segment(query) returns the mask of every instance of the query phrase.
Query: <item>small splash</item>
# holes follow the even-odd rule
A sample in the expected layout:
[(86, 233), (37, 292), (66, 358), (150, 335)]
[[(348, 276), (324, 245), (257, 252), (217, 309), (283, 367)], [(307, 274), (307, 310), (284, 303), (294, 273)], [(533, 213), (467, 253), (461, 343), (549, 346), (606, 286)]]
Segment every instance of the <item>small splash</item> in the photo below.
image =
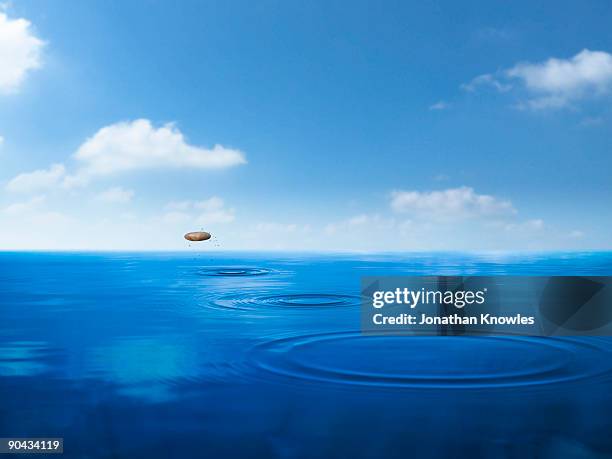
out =
[(315, 293), (297, 293), (295, 294), (257, 295), (248, 295), (244, 294), (220, 297), (211, 301), (210, 305), (217, 308), (252, 311), (272, 308), (299, 309), (331, 308), (357, 306), (360, 304), (360, 298), (356, 296), (335, 294)]
[(203, 267), (198, 270), (198, 274), (203, 276), (222, 277), (246, 277), (267, 275), (273, 273), (274, 271), (270, 269), (254, 267), (233, 267), (235, 266), (225, 267), (214, 266), (212, 267)]
[(282, 379), (352, 386), (368, 386), (394, 388), (470, 389), (474, 388), (483, 389), (506, 388), (561, 383), (611, 374), (610, 352), (593, 342), (570, 339), (558, 339), (527, 337), (422, 337), (370, 336), (349, 332), (339, 332), (278, 339), (255, 346), (252, 350), (249, 361), (259, 375), (262, 371)]

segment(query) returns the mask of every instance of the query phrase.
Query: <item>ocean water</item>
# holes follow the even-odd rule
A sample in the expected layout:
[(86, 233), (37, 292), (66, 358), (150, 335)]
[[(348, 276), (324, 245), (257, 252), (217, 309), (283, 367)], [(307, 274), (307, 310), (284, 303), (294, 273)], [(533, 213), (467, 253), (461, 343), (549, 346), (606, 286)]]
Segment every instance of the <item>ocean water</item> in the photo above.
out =
[(612, 458), (612, 338), (442, 337), (362, 336), (359, 331), (360, 276), (501, 274), (514, 275), (612, 275), (612, 253), (561, 253), (504, 255), (420, 254), (382, 255), (220, 254), (194, 249), (182, 253), (158, 254), (0, 253), (0, 437), (64, 437), (64, 457), (85, 458), (438, 458)]

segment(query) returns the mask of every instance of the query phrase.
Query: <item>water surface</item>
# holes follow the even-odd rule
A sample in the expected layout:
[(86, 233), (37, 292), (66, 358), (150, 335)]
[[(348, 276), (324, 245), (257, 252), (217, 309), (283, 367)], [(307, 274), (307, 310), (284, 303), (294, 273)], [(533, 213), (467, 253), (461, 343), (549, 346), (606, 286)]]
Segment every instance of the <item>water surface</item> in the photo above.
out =
[(519, 275), (612, 275), (612, 253), (561, 253), (509, 255), (410, 254), (398, 255), (210, 254), (194, 251), (174, 254), (134, 254), (0, 253), (0, 437), (65, 437), (65, 457), (128, 458), (196, 457), (286, 458), (525, 457), (612, 457), (612, 339), (602, 338), (460, 337), (406, 337), (364, 336), (359, 333), (360, 276), (496, 274)]

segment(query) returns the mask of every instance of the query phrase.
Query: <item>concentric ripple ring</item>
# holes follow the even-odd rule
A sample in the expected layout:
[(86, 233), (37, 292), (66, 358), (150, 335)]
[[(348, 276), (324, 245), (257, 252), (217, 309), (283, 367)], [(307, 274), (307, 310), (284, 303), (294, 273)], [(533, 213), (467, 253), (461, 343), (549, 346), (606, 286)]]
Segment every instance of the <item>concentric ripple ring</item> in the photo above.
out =
[(253, 347), (248, 362), (258, 370), (282, 378), (332, 384), (402, 388), (498, 388), (553, 384), (611, 375), (610, 352), (591, 341), (571, 338), (548, 338), (509, 336), (483, 337), (434, 337), (368, 336), (353, 332), (340, 332), (285, 338), (266, 342)]
[(317, 293), (295, 293), (293, 294), (239, 295), (223, 296), (215, 299), (210, 302), (210, 306), (226, 309), (245, 310), (252, 311), (273, 308), (297, 309), (328, 308), (359, 306), (360, 298), (356, 296), (348, 295)]
[(242, 277), (261, 276), (273, 273), (275, 271), (265, 268), (237, 266), (213, 266), (209, 267), (200, 267), (197, 274), (204, 276), (221, 277)]

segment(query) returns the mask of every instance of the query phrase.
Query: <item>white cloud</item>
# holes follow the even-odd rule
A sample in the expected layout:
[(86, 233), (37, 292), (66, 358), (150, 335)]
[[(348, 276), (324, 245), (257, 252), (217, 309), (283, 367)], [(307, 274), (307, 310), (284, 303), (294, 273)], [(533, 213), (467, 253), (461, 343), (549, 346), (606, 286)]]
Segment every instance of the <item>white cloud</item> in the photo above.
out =
[(580, 239), (584, 237), (585, 235), (585, 233), (583, 231), (579, 230), (572, 230), (569, 234), (568, 236), (571, 238), (576, 239)]
[(506, 92), (512, 89), (512, 85), (503, 83), (501, 82), (491, 74), (485, 74), (477, 76), (468, 83), (461, 85), (461, 88), (469, 92), (474, 92), (478, 88), (482, 86), (489, 86), (494, 88), (500, 92)]
[(507, 231), (514, 232), (533, 232), (543, 230), (545, 226), (543, 219), (533, 219), (522, 222), (518, 222), (508, 223), (503, 225), (503, 229)]
[(48, 169), (40, 169), (32, 172), (19, 174), (7, 183), (6, 189), (11, 192), (33, 192), (54, 187), (60, 184), (66, 173), (65, 168), (62, 164), (54, 164)]
[(169, 203), (164, 207), (168, 210), (173, 211), (184, 211), (188, 210), (194, 206), (194, 201), (191, 201), (187, 200), (185, 201), (174, 201)]
[(215, 223), (229, 223), (235, 220), (234, 209), (230, 208), (226, 208), (223, 200), (217, 197), (211, 197), (210, 199), (197, 202), (193, 206), (201, 212), (198, 217), (198, 223), (205, 225)]
[(347, 223), (351, 226), (357, 226), (365, 224), (369, 222), (371, 218), (371, 217), (365, 214), (361, 214), (350, 218), (349, 219)]
[(0, 146), (1, 148), (4, 142), (4, 137), (0, 135)]
[(168, 203), (165, 207), (169, 212), (164, 215), (164, 220), (173, 222), (186, 221), (192, 219), (199, 224), (206, 225), (216, 223), (232, 223), (235, 219), (235, 210), (232, 208), (226, 208), (224, 200), (214, 195), (211, 198), (199, 201), (192, 201), (188, 200)]
[[(186, 210), (171, 210), (175, 203), (169, 205), (165, 215), (138, 211), (134, 214), (122, 214), (109, 208), (94, 208), (79, 200), (85, 210), (61, 208), (64, 204), (61, 196), (39, 197), (0, 208), (0, 249), (109, 250), (213, 250), (242, 249), (251, 250), (366, 251), (479, 250), (501, 250), (593, 248), (593, 237), (585, 238), (579, 230), (570, 234), (570, 228), (553, 228), (538, 219), (520, 220), (511, 216), (442, 221), (425, 215), (393, 214), (389, 211), (349, 215), (334, 222), (313, 214), (308, 215), (308, 225), (298, 222), (252, 221), (236, 218), (232, 224), (197, 224), (198, 213), (226, 207), (217, 198), (200, 201), (183, 201), (177, 206)], [(215, 236), (215, 243), (188, 249), (183, 237), (184, 232), (200, 229), (200, 225)], [(598, 247), (609, 247), (609, 238), (600, 240)], [(125, 234), (139, 234), (138, 238), (129, 238)], [(39, 236), (44, 227), (44, 237)]]
[(112, 187), (98, 194), (95, 198), (99, 201), (107, 203), (125, 203), (130, 202), (133, 198), (135, 194), (133, 190), (128, 190), (121, 187)]
[(324, 228), (324, 232), (328, 235), (343, 234), (357, 234), (362, 235), (366, 232), (370, 234), (374, 232), (393, 229), (396, 225), (396, 222), (394, 218), (387, 218), (377, 214), (358, 214), (347, 219), (327, 224)]
[(32, 212), (32, 211), (38, 209), (46, 201), (46, 197), (43, 195), (33, 197), (27, 201), (23, 202), (14, 203), (10, 205), (3, 209), (3, 213), (10, 215), (15, 215)]
[(224, 202), (222, 198), (215, 196), (207, 199), (197, 201), (193, 200), (175, 201), (170, 202), (164, 207), (169, 210), (185, 211), (194, 209), (207, 211), (216, 210), (224, 207)]
[(218, 169), (247, 163), (242, 151), (215, 145), (210, 149), (187, 144), (183, 135), (173, 124), (166, 124), (156, 129), (149, 120), (139, 119), (131, 122), (121, 122), (102, 128), (80, 146), (73, 158), (81, 164), (75, 174), (66, 178), (65, 183), (67, 187), (85, 184), (93, 177), (109, 175), (126, 171), (167, 168)]
[(298, 225), (294, 223), (288, 223), (266, 222), (258, 222), (254, 227), (255, 231), (266, 233), (292, 233), (299, 229)]
[(170, 211), (161, 216), (162, 221), (166, 223), (173, 224), (180, 224), (189, 222), (192, 218), (191, 215), (184, 212), (174, 211)]
[(7, 186), (8, 191), (29, 192), (59, 186), (69, 189), (74, 187), (87, 185), (93, 178), (128, 171), (151, 169), (186, 168), (197, 169), (224, 168), (247, 163), (244, 154), (238, 150), (226, 148), (220, 145), (215, 145), (212, 150), (187, 144), (182, 133), (170, 123), (156, 129), (147, 119), (140, 119), (135, 121), (118, 123), (102, 128), (80, 146), (74, 155), (75, 160), (81, 165), (72, 173), (67, 173), (64, 164), (54, 164), (49, 168), (21, 174), (12, 179)]
[(442, 100), (436, 103), (431, 105), (429, 108), (430, 111), (437, 111), (449, 109), (451, 106), (450, 104)]
[(536, 110), (562, 108), (580, 100), (598, 97), (609, 94), (612, 90), (612, 54), (602, 51), (593, 51), (586, 49), (567, 59), (551, 58), (544, 61), (533, 63), (527, 62), (519, 63), (508, 69), (492, 74), (486, 74), (476, 77), (469, 83), (462, 85), (462, 88), (468, 91), (474, 91), (481, 86), (492, 86), (501, 92), (506, 92), (515, 86), (523, 88), (529, 93), (529, 97), (518, 104), (518, 108), (526, 108)]
[(225, 210), (227, 209), (218, 209), (220, 210), (205, 212), (199, 215), (197, 222), (202, 225), (207, 225), (217, 223), (230, 223), (234, 221), (235, 217), (233, 209)]
[(206, 211), (213, 211), (221, 209), (224, 207), (224, 201), (220, 198), (216, 196), (204, 200), (198, 201), (193, 202), (193, 208)]
[(25, 78), (28, 72), (41, 66), (41, 52), (44, 45), (44, 42), (35, 36), (32, 31), (30, 22), (24, 18), (12, 19), (8, 18), (5, 12), (0, 11), (0, 93), (11, 93), (17, 91)]
[(608, 52), (584, 50), (569, 59), (552, 58), (540, 63), (522, 63), (518, 64), (506, 72), (509, 77), (521, 79), (527, 88), (533, 91), (568, 98), (583, 95), (584, 91), (591, 90), (602, 92), (608, 91), (612, 83), (612, 56)]
[(489, 216), (502, 217), (516, 214), (516, 210), (510, 201), (500, 199), (489, 195), (477, 194), (472, 187), (463, 187), (428, 192), (410, 191), (392, 191), (391, 196), (391, 209), (398, 213), (410, 213), (415, 216), (431, 217), (437, 220), (453, 220), (474, 217), (485, 217)]

